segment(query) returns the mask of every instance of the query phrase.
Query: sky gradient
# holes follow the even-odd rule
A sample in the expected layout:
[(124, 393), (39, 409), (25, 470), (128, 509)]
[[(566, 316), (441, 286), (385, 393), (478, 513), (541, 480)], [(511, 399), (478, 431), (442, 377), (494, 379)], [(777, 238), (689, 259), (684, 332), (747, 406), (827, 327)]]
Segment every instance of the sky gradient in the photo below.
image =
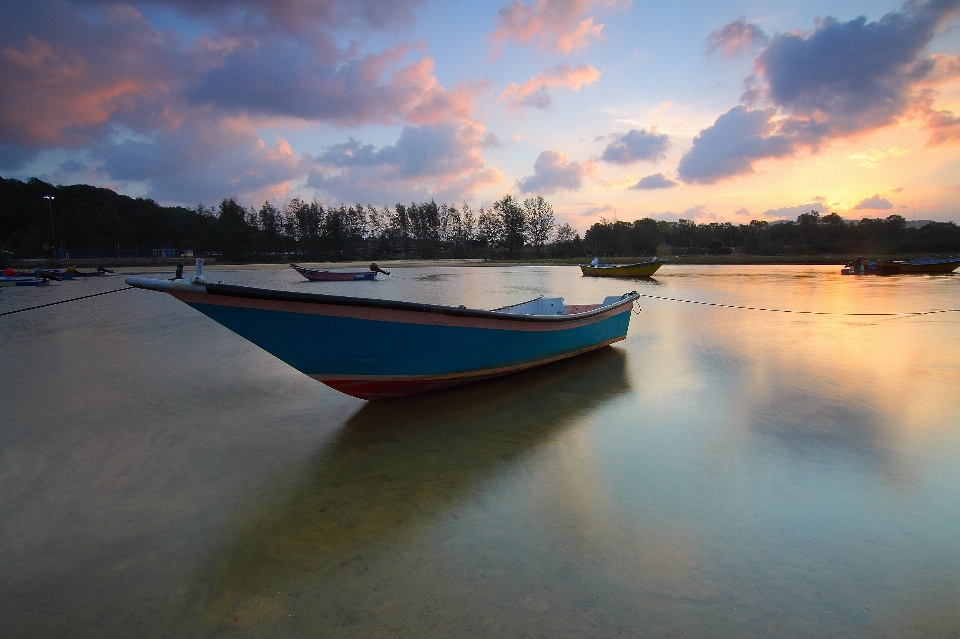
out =
[(502, 2), (399, 0), (162, 0), (123, 2), (88, 0), (7, 0), (0, 10), (0, 174), (7, 178), (37, 177), (55, 184), (88, 183), (169, 205), (212, 205), (231, 195), (247, 207), (305, 197), (327, 203), (387, 205), (428, 200), (486, 206), (509, 192), (520, 198), (542, 195), (555, 206), (557, 220), (582, 232), (600, 219), (691, 219), (700, 223), (790, 219), (805, 211), (835, 212), (850, 220), (899, 214), (907, 218), (960, 222), (960, 0), (726, 1), (537, 0)]

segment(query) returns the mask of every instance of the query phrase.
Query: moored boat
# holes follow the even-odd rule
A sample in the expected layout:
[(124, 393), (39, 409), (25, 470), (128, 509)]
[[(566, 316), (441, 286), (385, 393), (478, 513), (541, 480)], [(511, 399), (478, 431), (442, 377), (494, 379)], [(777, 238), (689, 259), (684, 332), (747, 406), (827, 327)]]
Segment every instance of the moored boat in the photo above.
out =
[(30, 276), (14, 276), (10, 277), (4, 276), (0, 278), (0, 287), (27, 286), (44, 286), (49, 284), (49, 280), (50, 279)]
[(374, 280), (378, 272), (389, 275), (389, 273), (378, 268), (375, 264), (371, 264), (370, 270), (366, 271), (355, 271), (351, 272), (339, 271), (332, 271), (321, 269), (314, 269), (294, 264), (289, 264), (292, 268), (307, 279), (313, 281), (343, 281), (366, 280)]
[(602, 264), (596, 259), (589, 264), (581, 264), (580, 266), (583, 276), (612, 277), (648, 277), (654, 275), (659, 268), (668, 261), (654, 257), (651, 261), (620, 265)]
[(29, 286), (44, 286), (49, 284), (49, 280), (53, 279), (59, 281), (58, 275), (49, 271), (37, 268), (31, 274), (19, 271), (13, 268), (7, 268), (0, 271), (0, 287)]
[(127, 278), (128, 285), (172, 295), (305, 374), (341, 392), (364, 399), (409, 395), (517, 372), (600, 348), (625, 338), (637, 292), (605, 298), (600, 304), (565, 305), (562, 298), (542, 298), (492, 311), (399, 301), (293, 292), (205, 282), (198, 266), (196, 276), (186, 279), (162, 280)]
[(847, 275), (867, 275), (926, 274), (946, 274), (951, 273), (960, 266), (960, 257), (943, 258), (937, 257), (920, 258), (911, 260), (865, 260), (862, 256), (858, 259), (845, 265), (840, 274)]
[(103, 276), (114, 271), (98, 265), (94, 271), (81, 271), (75, 266), (71, 266), (62, 271), (54, 269), (52, 272), (57, 272), (63, 279), (71, 279), (85, 277), (92, 277)]

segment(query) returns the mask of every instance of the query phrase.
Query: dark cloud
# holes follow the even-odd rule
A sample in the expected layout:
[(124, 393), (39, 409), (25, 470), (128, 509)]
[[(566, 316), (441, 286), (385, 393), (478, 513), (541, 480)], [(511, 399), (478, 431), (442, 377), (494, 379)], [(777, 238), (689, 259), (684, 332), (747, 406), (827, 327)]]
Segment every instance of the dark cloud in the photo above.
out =
[[(909, 0), (900, 11), (891, 12), (874, 23), (862, 17), (842, 23), (833, 18), (822, 19), (811, 34), (796, 32), (775, 35), (755, 61), (757, 72), (743, 98), (749, 102), (765, 99), (783, 110), (776, 121), (777, 109), (751, 110), (744, 106), (734, 107), (696, 137), (692, 148), (682, 158), (677, 172), (684, 182), (711, 183), (728, 177), (753, 173), (756, 160), (791, 156), (803, 149), (813, 150), (827, 140), (857, 135), (895, 123), (909, 112), (926, 114), (933, 144), (960, 137), (960, 121), (949, 112), (931, 110), (931, 87), (951, 75), (950, 70), (939, 70), (943, 57), (924, 55), (935, 34), (960, 10), (960, 0)], [(731, 27), (730, 34), (746, 33), (740, 26)], [(715, 39), (718, 44), (725, 41), (720, 31)]]
[(617, 211), (615, 207), (609, 204), (605, 204), (603, 205), (589, 208), (579, 213), (573, 213), (573, 215), (584, 218), (599, 218), (601, 220), (617, 220)]
[(543, 110), (550, 110), (552, 103), (552, 99), (546, 86), (542, 85), (533, 90), (527, 95), (518, 100), (517, 106), (522, 107), (531, 107)]
[(692, 220), (695, 221), (699, 219), (716, 219), (719, 217), (715, 214), (706, 213), (706, 205), (697, 205), (687, 209), (681, 214), (680, 219)]
[(437, 176), (463, 172), (477, 166), (479, 159), (473, 152), (478, 140), (461, 138), (461, 127), (451, 124), (444, 124), (439, 126), (404, 127), (396, 144), (377, 150), (371, 145), (360, 144), (351, 138), (347, 143), (335, 145), (326, 152), (317, 157), (317, 163), (335, 168), (384, 166), (389, 167), (400, 177)]
[(918, 100), (918, 86), (933, 70), (934, 62), (923, 53), (940, 26), (958, 12), (959, 0), (933, 0), (926, 2), (909, 1), (899, 12), (891, 12), (875, 22), (868, 22), (864, 16), (844, 23), (832, 18), (825, 18), (811, 35), (789, 33), (776, 35), (756, 60), (758, 72), (767, 82), (766, 95), (773, 103), (786, 109), (792, 116), (826, 125), (810, 131), (813, 143), (826, 135), (847, 135), (891, 124)]
[[(274, 189), (281, 192), (291, 180), (306, 178), (314, 164), (294, 154), (285, 140), (268, 147), (258, 136), (257, 127), (275, 125), (278, 117), (340, 125), (387, 124), (424, 125), (405, 129), (395, 148), (379, 150), (381, 159), (394, 154), (392, 169), (397, 178), (444, 173), (436, 166), (442, 161), (467, 189), (483, 179), (497, 181), (499, 173), (483, 173), (472, 110), (481, 84), (444, 89), (433, 74), (433, 61), (417, 48), (402, 44), (376, 53), (364, 53), (358, 43), (340, 50), (335, 41), (403, 24), (421, 2), (390, 0), (287, 0), (110, 2), (77, 0), (14, 0), (0, 5), (0, 86), (17, 89), (0, 91), (0, 169), (18, 171), (45, 150), (71, 151), (72, 164), (61, 164), (59, 171), (92, 177), (104, 184), (130, 183), (159, 201), (185, 203)], [(172, 12), (159, 20), (166, 28), (151, 23), (144, 15), (156, 16), (158, 7)], [(482, 142), (495, 146), (497, 137), (489, 135)]]
[(821, 198), (815, 198), (811, 202), (774, 209), (769, 209), (762, 213), (761, 218), (771, 220), (794, 220), (800, 215), (812, 211), (816, 211), (823, 214), (826, 210)]
[(764, 46), (769, 42), (769, 38), (758, 25), (747, 23), (745, 16), (726, 25), (719, 30), (712, 32), (707, 39), (707, 49), (708, 53), (718, 52), (725, 57), (731, 57), (740, 53), (756, 47)]
[(878, 194), (876, 194), (871, 197), (863, 199), (853, 207), (853, 210), (883, 210), (892, 209), (894, 205)]
[(669, 136), (657, 133), (655, 128), (650, 131), (633, 129), (612, 142), (605, 149), (601, 157), (604, 161), (622, 165), (628, 165), (642, 160), (655, 161), (665, 158), (666, 150), (669, 144)]
[(118, 144), (104, 143), (93, 152), (98, 170), (116, 181), (144, 183), (147, 187), (149, 196), (159, 200), (190, 204), (200, 201), (215, 201), (229, 194), (241, 195), (260, 191), (268, 187), (307, 175), (310, 165), (303, 157), (295, 155), (285, 141), (279, 141), (273, 146), (267, 147), (249, 125), (195, 114), (174, 131), (151, 140), (131, 139)]
[(644, 190), (651, 190), (672, 188), (678, 186), (678, 183), (668, 178), (662, 173), (659, 173), (645, 176), (638, 181), (631, 189)]
[(230, 111), (242, 111), (351, 125), (368, 123), (433, 122), (452, 117), (467, 118), (472, 107), (474, 91), (468, 88), (449, 92), (436, 83), (430, 59), (402, 63), (403, 58), (411, 53), (409, 47), (400, 47), (330, 65), (318, 64), (300, 44), (291, 40), (260, 40), (252, 39), (226, 52), (219, 64), (206, 66), (186, 95), (194, 103), (209, 103)]
[(522, 193), (535, 193), (543, 195), (548, 195), (563, 190), (580, 190), (583, 180), (589, 170), (578, 162), (567, 161), (567, 155), (561, 152), (553, 150), (545, 150), (539, 155), (534, 165), (534, 175), (523, 178), (516, 183)]
[(680, 214), (675, 213), (671, 211), (667, 211), (660, 213), (655, 213), (651, 215), (652, 218), (658, 220), (674, 222), (679, 222), (680, 219), (686, 219)]
[[(263, 29), (254, 24), (229, 25), (188, 42), (174, 30), (160, 31), (129, 5), (99, 3), (84, 10), (74, 4), (40, 0), (0, 5), (0, 36), (6, 47), (0, 58), (0, 86), (17, 87), (17, 91), (0, 91), (0, 142), (37, 148), (78, 147), (112, 132), (118, 126), (145, 135), (173, 128), (196, 106), (213, 106), (231, 114), (290, 117), (346, 125), (373, 123), (434, 123), (449, 119), (470, 119), (478, 85), (444, 89), (433, 76), (433, 61), (404, 44), (376, 53), (360, 54), (353, 48), (339, 51), (326, 31), (304, 40), (282, 31)], [(241, 3), (173, 3), (169, 6), (208, 11), (234, 7)], [(299, 3), (334, 10), (349, 6), (345, 2)], [(265, 11), (272, 3), (249, 4)], [(395, 3), (385, 3), (384, 10), (388, 15)], [(276, 3), (293, 7), (298, 3)]]
[(312, 32), (318, 29), (350, 28), (361, 29), (366, 27), (381, 30), (392, 29), (410, 21), (423, 0), (178, 0), (133, 0), (129, 2), (105, 2), (101, 0), (74, 0), (74, 4), (81, 6), (100, 7), (106, 4), (122, 5), (135, 7), (142, 11), (157, 7), (169, 8), (187, 15), (209, 17), (221, 22), (234, 24), (236, 28), (247, 30), (281, 29), (294, 33)]
[(37, 156), (38, 152), (36, 149), (28, 148), (13, 144), (5, 144), (0, 141), (0, 170), (9, 171), (17, 171), (22, 169)]
[(743, 106), (736, 106), (718, 118), (714, 125), (701, 131), (693, 141), (693, 146), (682, 158), (678, 167), (678, 174), (683, 181), (690, 183), (710, 184), (728, 176), (754, 173), (753, 162), (761, 159), (783, 157), (793, 154), (795, 150), (794, 142), (788, 137), (776, 133), (776, 124), (772, 121), (777, 111), (772, 108), (762, 110), (750, 110)]
[(422, 197), (446, 197), (455, 199), (480, 187), (498, 183), (502, 179), (498, 171), (485, 167), (479, 150), (490, 141), (490, 136), (478, 124), (446, 124), (404, 127), (396, 144), (379, 148), (350, 139), (344, 143), (331, 146), (316, 158), (307, 185), (319, 189), (336, 199), (350, 200), (360, 196), (388, 201), (406, 200), (416, 194)]

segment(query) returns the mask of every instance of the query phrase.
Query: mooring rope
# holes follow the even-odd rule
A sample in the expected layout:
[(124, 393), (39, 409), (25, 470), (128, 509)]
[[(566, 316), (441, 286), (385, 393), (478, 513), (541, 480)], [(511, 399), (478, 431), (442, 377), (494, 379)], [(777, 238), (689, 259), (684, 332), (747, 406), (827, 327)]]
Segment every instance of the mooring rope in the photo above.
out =
[(652, 299), (726, 308), (733, 309), (762, 311), (782, 313), (817, 315), (850, 316), (917, 316), (941, 313), (960, 312), (960, 309), (937, 309), (925, 311), (892, 313), (846, 313), (777, 309), (734, 305), (712, 302), (706, 302), (674, 298), (643, 294), (637, 294), (641, 297)]
[[(936, 309), (925, 311), (890, 313), (845, 313), (767, 308), (726, 304), (717, 302), (707, 302), (643, 294), (638, 294), (639, 297), (645, 298), (723, 308), (797, 314), (844, 316), (919, 316), (943, 313), (960, 312), (960, 309)], [(67, 299), (0, 313), (0, 317), (13, 314), (90, 298), (135, 288), (131, 286), (126, 286), (121, 288)]]
[(0, 317), (13, 314), (37, 309), (57, 305), (75, 301), (108, 294), (131, 289), (136, 287), (129, 286), (111, 290), (87, 295), (48, 303), (0, 313)]

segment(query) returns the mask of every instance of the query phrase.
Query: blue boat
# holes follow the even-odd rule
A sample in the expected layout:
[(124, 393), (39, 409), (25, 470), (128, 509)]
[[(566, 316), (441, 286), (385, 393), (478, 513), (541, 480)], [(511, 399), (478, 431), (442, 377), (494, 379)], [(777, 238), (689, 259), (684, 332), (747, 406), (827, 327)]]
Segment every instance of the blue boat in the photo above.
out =
[(37, 286), (45, 286), (49, 284), (49, 279), (45, 277), (21, 276), (2, 276), (0, 279), (0, 287), (6, 287)]
[(486, 310), (398, 301), (274, 290), (205, 282), (198, 264), (196, 276), (186, 279), (164, 280), (129, 278), (125, 282), (137, 288), (166, 292), (307, 375), (339, 391), (363, 399), (405, 396), (521, 371), (597, 349), (625, 338), (637, 292), (607, 298), (601, 304), (565, 305), (562, 298), (540, 298), (505, 308)]

